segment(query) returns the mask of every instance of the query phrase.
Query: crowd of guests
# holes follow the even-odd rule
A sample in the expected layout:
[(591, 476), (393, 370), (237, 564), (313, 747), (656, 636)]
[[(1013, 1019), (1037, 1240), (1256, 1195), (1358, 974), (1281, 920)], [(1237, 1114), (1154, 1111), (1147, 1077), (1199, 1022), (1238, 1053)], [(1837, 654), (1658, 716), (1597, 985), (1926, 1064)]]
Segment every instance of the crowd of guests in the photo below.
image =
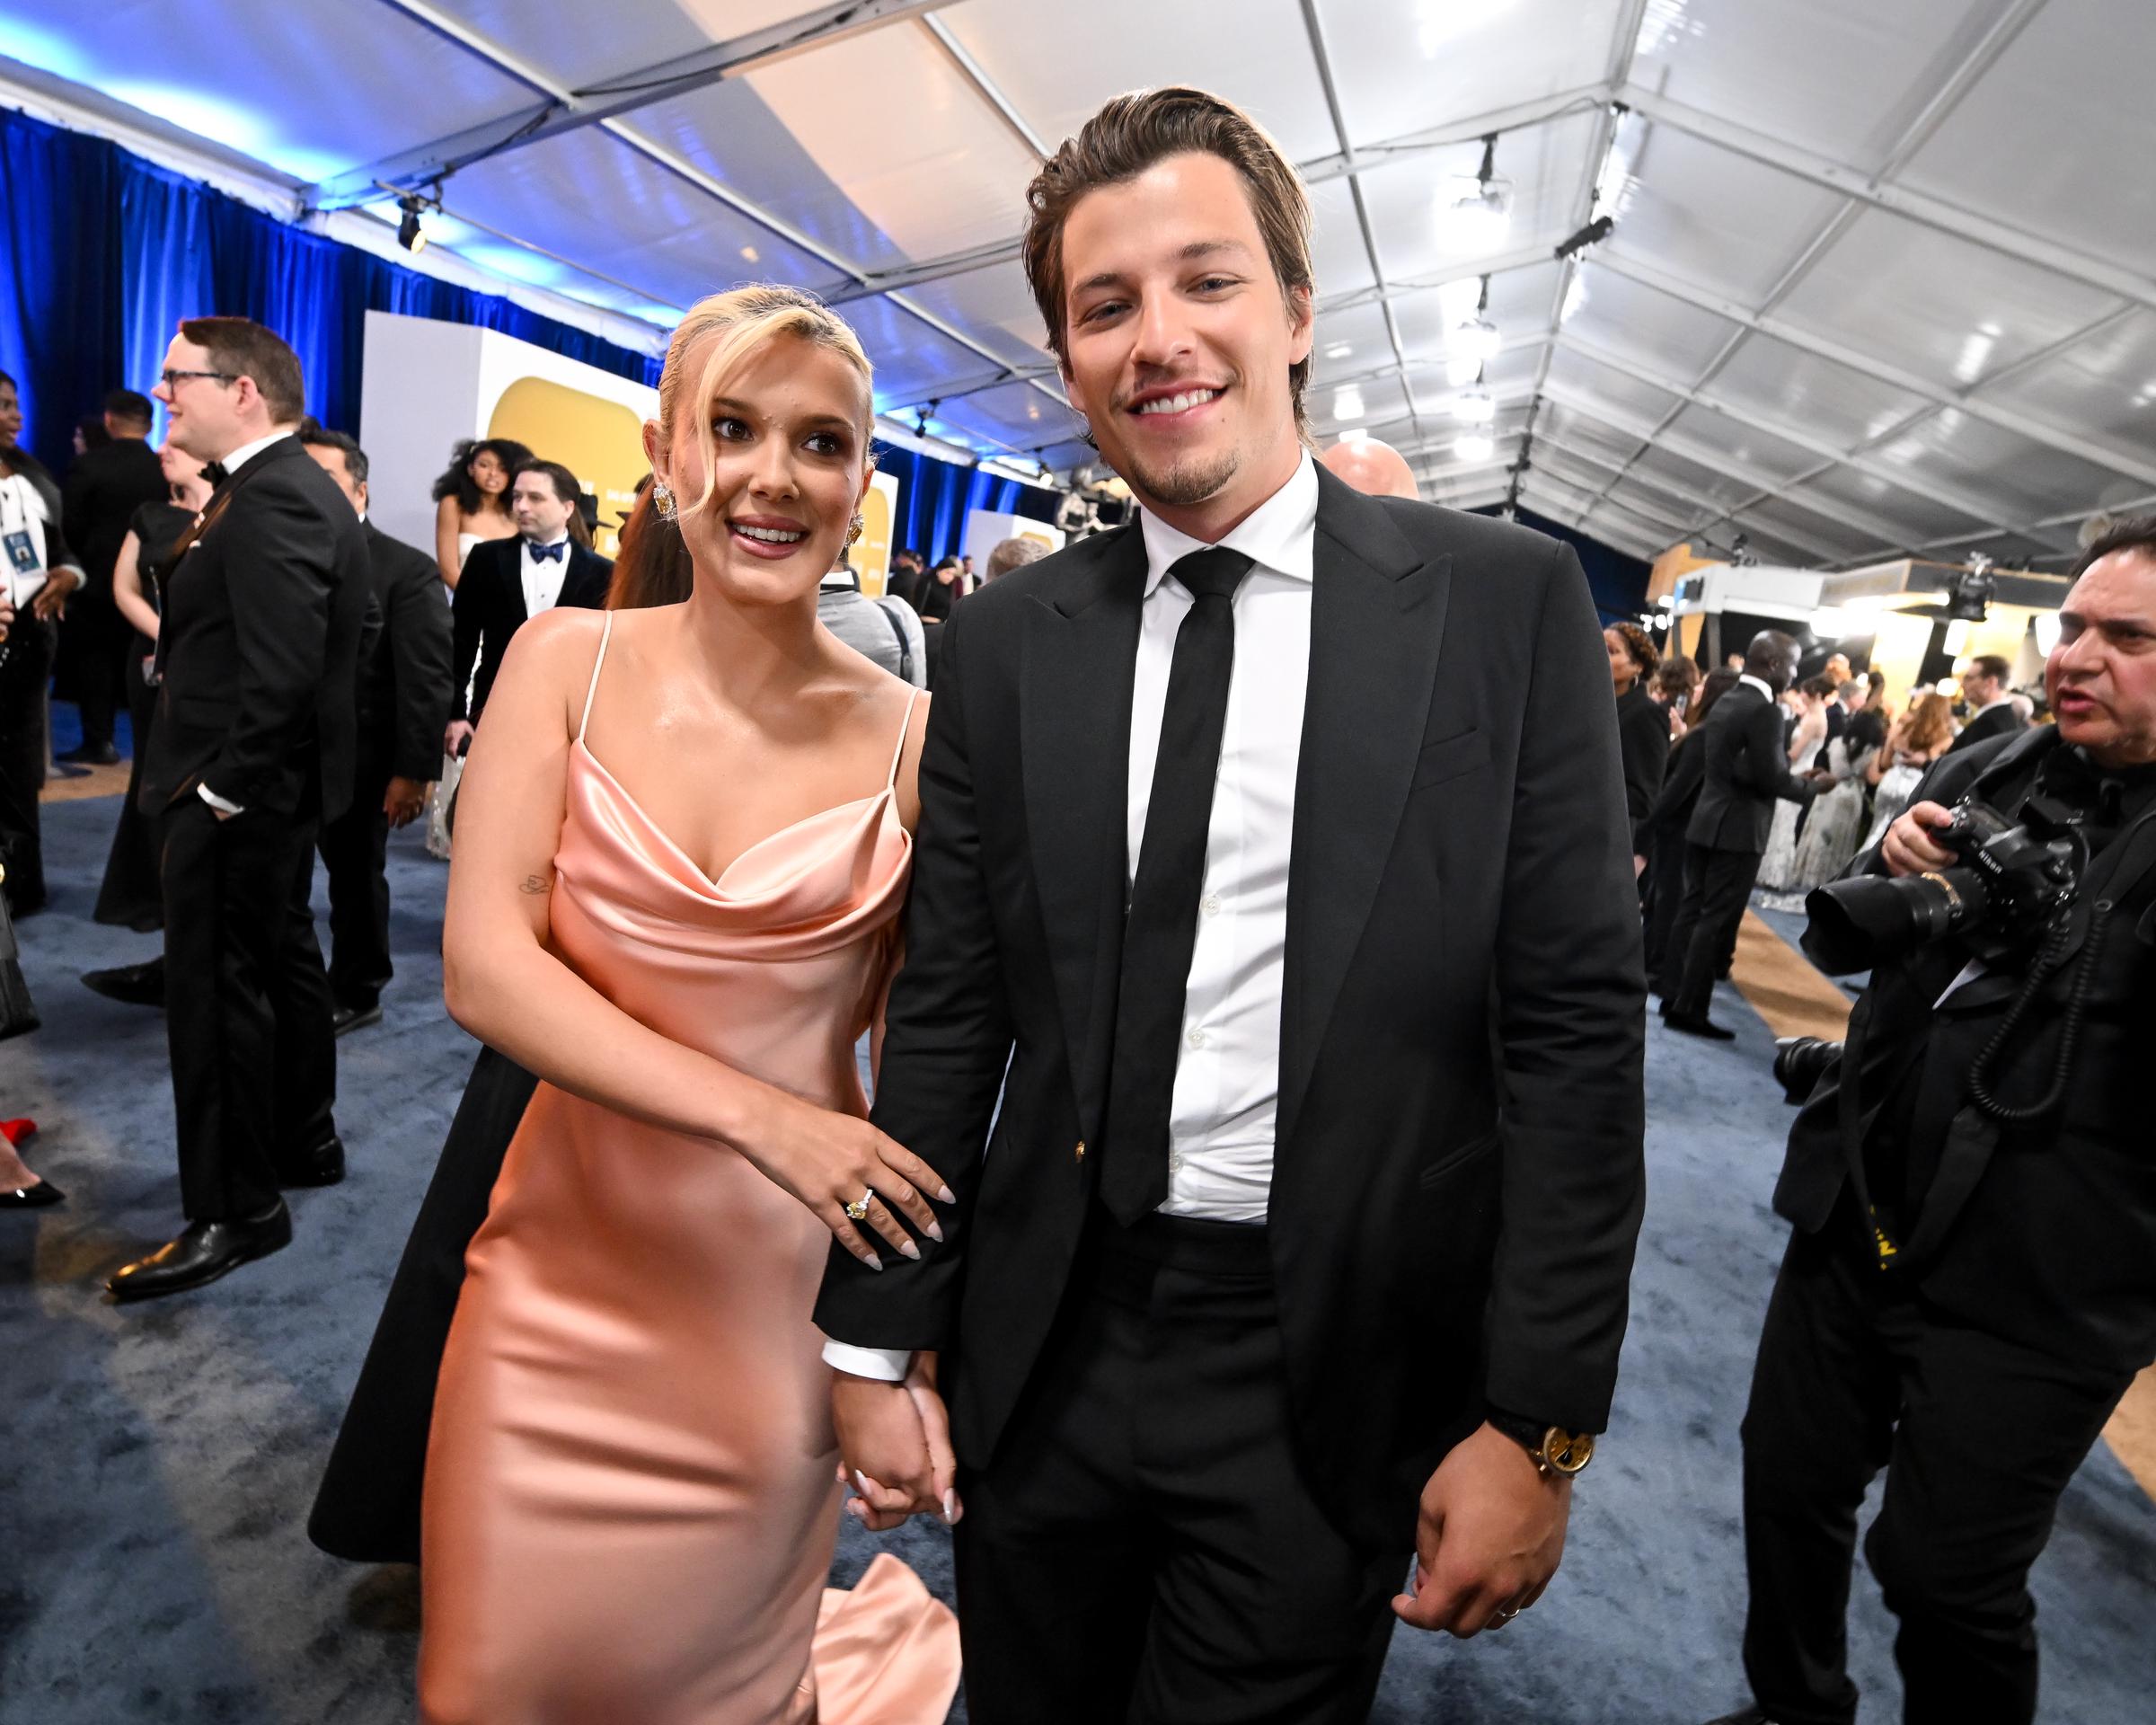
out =
[[(1758, 721), (1775, 743), (1777, 772), (1759, 774), (1750, 813), (1767, 819), (1759, 847), (1733, 846), (1726, 854), (1756, 858), (1743, 892), (1717, 894), (1708, 982), (1728, 974), (1738, 918), (1754, 887), (1766, 908), (1798, 911), (1810, 890), (1840, 876), (1859, 854), (1878, 844), (1931, 765), (1950, 752), (2023, 730), (2036, 720), (2038, 698), (2010, 688), (2011, 667), (2000, 655), (1976, 655), (1961, 669), (1956, 696), (1927, 683), (1913, 686), (1898, 704), (1888, 700), (1886, 676), (1876, 669), (1855, 671), (1846, 654), (1831, 651), (1813, 675), (1796, 680), (1795, 641), (1775, 632), (1778, 655), (1789, 661), (1778, 682), (1745, 654), (1708, 673), (1689, 655), (1663, 657), (1646, 629), (1620, 622), (1604, 631), (1619, 714), (1626, 795), (1642, 906), (1648, 971), (1666, 1002), (1680, 990), (1686, 951), (1702, 919), (1699, 903), (1684, 916), (1688, 874), (1692, 846), (1713, 851), (1697, 818), (1708, 772), (1707, 720), (1716, 704), (1748, 678), (1772, 712)], [(1705, 897), (1704, 879), (1692, 882), (1694, 900)]]

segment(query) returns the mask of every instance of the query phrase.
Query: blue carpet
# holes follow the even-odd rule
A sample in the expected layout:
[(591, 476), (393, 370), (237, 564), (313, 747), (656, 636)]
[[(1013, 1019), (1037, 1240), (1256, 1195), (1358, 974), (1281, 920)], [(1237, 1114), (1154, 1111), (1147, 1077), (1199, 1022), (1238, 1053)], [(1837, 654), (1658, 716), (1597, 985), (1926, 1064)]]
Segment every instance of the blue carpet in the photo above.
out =
[[(317, 1474), (473, 1052), (439, 1003), (438, 927), (445, 874), (408, 831), (391, 845), (398, 970), (383, 1023), (340, 1044), (340, 1118), (353, 1171), (340, 1188), (296, 1195), (293, 1248), (192, 1296), (128, 1310), (106, 1304), (98, 1279), (178, 1219), (163, 1024), (156, 1014), (102, 1000), (75, 981), (80, 970), (147, 956), (154, 941), (88, 920), (117, 803), (101, 799), (47, 806), (51, 909), (21, 925), (25, 964), (46, 1023), (40, 1035), (0, 1046), (0, 1112), (41, 1121), (31, 1160), (70, 1194), (61, 1209), (0, 1217), (0, 1386), (6, 1420), (0, 1499), (0, 1717), (12, 1725), (116, 1725), (116, 1721), (382, 1725), (410, 1719), (414, 1646), (408, 1575), (339, 1564), (308, 1545), (302, 1526)], [(1788, 1116), (1767, 1074), (1772, 1038), (1730, 990), (1715, 1014), (1743, 1031), (1733, 1046), (1708, 1047), (1649, 1028), (1650, 1196), (1618, 1409), (1601, 1458), (1580, 1482), (1565, 1570), (1531, 1617), (1467, 1646), (1399, 1632), (1375, 1717), (1386, 1725), (1522, 1721), (1607, 1725), (1705, 1721), (1744, 1699), (1737, 1654), (1744, 1605), (1736, 1436), (1757, 1329), (1785, 1233), (1767, 1208)], [(2086, 1725), (2147, 1720), (2156, 1677), (2156, 1510), (2100, 1446), (2067, 1495), (2036, 1583), (2046, 1648), (2044, 1717)], [(1899, 1717), (1886, 1617), (1860, 1575), (1851, 1622), (1852, 1660), (1871, 1722)], [(939, 1528), (917, 1523), (895, 1541), (898, 1552), (949, 1597), (948, 1544)], [(852, 1579), (876, 1546), (846, 1522), (835, 1575)]]

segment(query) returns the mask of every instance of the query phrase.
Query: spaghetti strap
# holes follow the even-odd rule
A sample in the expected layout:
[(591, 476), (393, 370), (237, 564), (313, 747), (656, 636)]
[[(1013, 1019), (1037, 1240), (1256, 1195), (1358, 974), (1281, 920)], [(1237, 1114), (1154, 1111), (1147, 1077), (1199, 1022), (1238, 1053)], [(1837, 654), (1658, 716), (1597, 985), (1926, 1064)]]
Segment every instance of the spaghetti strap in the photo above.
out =
[(584, 741), (590, 712), (611, 633), (612, 610), (605, 611), (601, 642), (595, 662), (576, 740), (581, 745)]
[(902, 762), (905, 745), (910, 732), (911, 718), (921, 692), (918, 688), (910, 693), (906, 716), (899, 731), (898, 739), (887, 781), (887, 790), (895, 786), (898, 769)]

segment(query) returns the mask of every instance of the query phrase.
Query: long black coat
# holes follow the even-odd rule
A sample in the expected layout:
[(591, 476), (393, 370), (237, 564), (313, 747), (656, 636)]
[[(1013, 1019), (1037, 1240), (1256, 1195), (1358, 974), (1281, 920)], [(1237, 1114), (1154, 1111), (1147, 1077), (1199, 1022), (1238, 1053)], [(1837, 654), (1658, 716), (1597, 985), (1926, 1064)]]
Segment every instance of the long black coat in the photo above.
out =
[[(1306, 1475), (1342, 1528), (1382, 1549), (1411, 1544), (1418, 1490), (1444, 1452), (1479, 1421), (1485, 1401), (1535, 1420), (1598, 1430), (1609, 1413), (1642, 1197), (1642, 981), (1638, 911), (1605, 651), (1585, 581), (1569, 550), (1519, 528), (1412, 502), (1362, 497), (1321, 469), (1306, 713), (1294, 810), (1277, 1141), (1268, 1221), (1291, 1418)], [(889, 1001), (875, 1123), (935, 1166), (959, 1194), (943, 1245), (873, 1274), (842, 1251), (832, 1258), (816, 1314), (825, 1334), (855, 1345), (944, 1350), (957, 1453), (973, 1466), (987, 1461), (1043, 1349), (1092, 1202), (1103, 1114), (1124, 905), (1127, 737), (1145, 563), (1136, 527), (1083, 540), (970, 597), (948, 623), (925, 747), (906, 964)]]
[(199, 783), (241, 807), (291, 815), (304, 807), (333, 819), (351, 801), (357, 731), (356, 669), (372, 586), (365, 536), (349, 500), (294, 436), (266, 447), (217, 489), (203, 516), (204, 525), (165, 576), (158, 656), (163, 679), (137, 798), (140, 812), (154, 817)]

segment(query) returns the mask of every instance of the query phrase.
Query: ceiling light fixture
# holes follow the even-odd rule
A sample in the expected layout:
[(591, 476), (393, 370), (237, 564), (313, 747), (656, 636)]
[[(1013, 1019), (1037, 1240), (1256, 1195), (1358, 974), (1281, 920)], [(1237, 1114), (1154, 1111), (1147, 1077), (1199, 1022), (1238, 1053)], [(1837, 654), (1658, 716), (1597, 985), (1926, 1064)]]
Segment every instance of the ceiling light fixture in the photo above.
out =
[(1494, 173), (1494, 153), (1497, 133), (1484, 137), (1482, 159), (1475, 176), (1452, 176), (1445, 183), (1445, 221), (1451, 240), (1463, 250), (1485, 251), (1500, 243), (1510, 225), (1513, 194), (1512, 181)]
[(1613, 231), (1614, 223), (1612, 217), (1604, 215), (1596, 217), (1555, 247), (1553, 256), (1560, 261), (1570, 259), (1607, 237)]
[(1481, 278), (1477, 305), (1472, 314), (1456, 323), (1447, 332), (1446, 349), (1449, 358), (1459, 360), (1472, 360), (1478, 367), (1497, 357), (1501, 348), (1501, 339), (1498, 331), (1487, 318), (1489, 278), (1486, 275)]
[(1469, 432), (1462, 434), (1454, 438), (1452, 447), (1454, 456), (1464, 461), (1478, 462), (1489, 460), (1494, 456), (1495, 439), (1488, 434)]
[(424, 200), (415, 194), (406, 194), (397, 200), (402, 214), (397, 232), (398, 243), (405, 250), (415, 254), (424, 250), (428, 243), (428, 236), (421, 225), (421, 213), (425, 206)]

